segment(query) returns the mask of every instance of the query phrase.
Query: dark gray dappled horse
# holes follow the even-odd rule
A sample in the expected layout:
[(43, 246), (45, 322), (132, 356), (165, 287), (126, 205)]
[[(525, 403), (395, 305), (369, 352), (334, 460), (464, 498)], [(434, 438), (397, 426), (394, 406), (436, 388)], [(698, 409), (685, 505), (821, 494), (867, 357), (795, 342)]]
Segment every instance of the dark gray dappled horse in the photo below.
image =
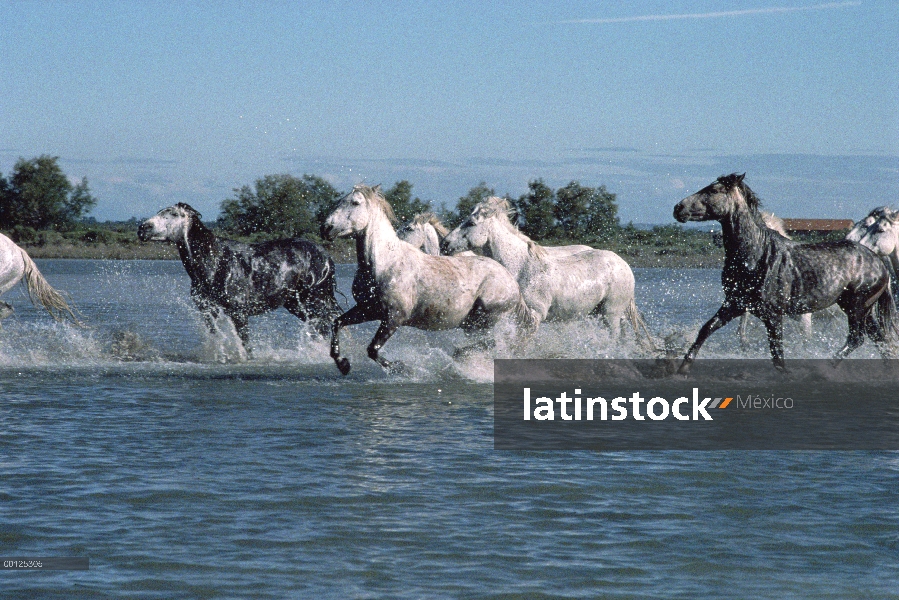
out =
[(137, 236), (143, 241), (167, 241), (176, 244), (182, 262), (191, 280), (191, 298), (203, 315), (211, 333), (216, 333), (216, 319), (223, 315), (233, 323), (245, 351), (249, 351), (248, 318), (282, 307), (302, 320), (308, 320), (322, 337), (329, 336), (333, 319), (341, 313), (334, 296), (336, 285), (334, 263), (322, 247), (300, 238), (283, 239), (251, 244), (217, 238), (201, 221), (201, 214), (187, 204), (180, 203), (164, 209), (140, 225)]
[(724, 240), (725, 260), (722, 277), (725, 300), (720, 309), (702, 328), (680, 367), (681, 374), (688, 371), (704, 341), (715, 331), (746, 310), (763, 321), (767, 330), (770, 350), (775, 367), (784, 368), (782, 340), (783, 316), (818, 311), (835, 303), (848, 315), (849, 333), (845, 346), (836, 354), (835, 359), (842, 359), (863, 343), (866, 333), (876, 343), (883, 354), (887, 355), (886, 343), (896, 340), (895, 306), (888, 290), (890, 278), (886, 267), (874, 253), (854, 242), (846, 240), (815, 244), (803, 244), (789, 240), (764, 226), (759, 209), (759, 199), (744, 182), (745, 174), (721, 176), (713, 183), (679, 202), (674, 209), (674, 218), (680, 222), (716, 220), (721, 223)]

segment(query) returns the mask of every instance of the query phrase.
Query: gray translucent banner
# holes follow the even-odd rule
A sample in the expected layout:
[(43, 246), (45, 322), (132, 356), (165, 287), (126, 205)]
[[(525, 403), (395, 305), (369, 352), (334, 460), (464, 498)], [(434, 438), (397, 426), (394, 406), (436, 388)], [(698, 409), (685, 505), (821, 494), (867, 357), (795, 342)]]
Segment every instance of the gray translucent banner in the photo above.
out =
[(846, 360), (834, 366), (829, 360), (789, 360), (787, 372), (775, 371), (770, 360), (699, 360), (686, 377), (675, 373), (678, 362), (658, 360), (494, 360), (494, 445), (495, 449), (534, 450), (715, 450), (736, 449), (759, 450), (899, 450), (899, 361), (871, 360)]

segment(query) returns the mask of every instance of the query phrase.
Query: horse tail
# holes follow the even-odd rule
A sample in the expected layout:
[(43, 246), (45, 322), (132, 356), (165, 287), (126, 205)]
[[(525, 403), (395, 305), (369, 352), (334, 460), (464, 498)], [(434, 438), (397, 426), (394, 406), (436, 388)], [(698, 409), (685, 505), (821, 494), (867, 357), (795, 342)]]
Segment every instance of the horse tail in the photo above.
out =
[(634, 329), (636, 339), (641, 346), (645, 349), (652, 352), (659, 352), (661, 351), (655, 342), (645, 322), (639, 312), (635, 302), (632, 298), (625, 312), (625, 317)]
[(73, 323), (79, 326), (84, 325), (77, 317), (66, 301), (62, 294), (49, 285), (38, 269), (35, 263), (25, 251), (20, 248), (25, 267), (24, 276), (25, 286), (30, 299), (35, 306), (43, 306), (55, 320), (61, 321), (67, 318), (71, 319)]
[(325, 283), (327, 287), (327, 291), (334, 302), (334, 307), (336, 311), (335, 318), (343, 312), (338, 303), (335, 295), (339, 294), (343, 298), (345, 302), (349, 303), (348, 299), (343, 293), (339, 291), (337, 284), (336, 267), (332, 259), (329, 257), (327, 261), (327, 267), (325, 277), (321, 283)]

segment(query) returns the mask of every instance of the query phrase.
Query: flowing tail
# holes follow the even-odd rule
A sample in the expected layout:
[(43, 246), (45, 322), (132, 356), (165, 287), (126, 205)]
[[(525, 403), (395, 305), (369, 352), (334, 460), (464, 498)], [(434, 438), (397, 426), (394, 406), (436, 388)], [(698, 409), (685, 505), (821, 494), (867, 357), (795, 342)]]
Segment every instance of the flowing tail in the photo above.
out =
[(661, 351), (655, 342), (645, 322), (639, 313), (634, 300), (631, 301), (626, 310), (625, 317), (634, 329), (635, 336), (639, 344), (649, 351), (653, 352), (657, 352)]
[(79, 320), (62, 295), (45, 280), (34, 262), (25, 251), (20, 249), (25, 266), (24, 271), (25, 286), (30, 299), (35, 306), (43, 306), (55, 320), (61, 321), (67, 318), (71, 319), (76, 325), (83, 326), (83, 323)]

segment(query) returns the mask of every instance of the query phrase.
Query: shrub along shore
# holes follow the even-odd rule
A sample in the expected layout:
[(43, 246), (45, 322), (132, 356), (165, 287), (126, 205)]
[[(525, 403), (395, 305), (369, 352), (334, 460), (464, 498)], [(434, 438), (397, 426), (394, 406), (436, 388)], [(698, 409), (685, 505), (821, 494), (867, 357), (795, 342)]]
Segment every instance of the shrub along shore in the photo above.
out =
[[(178, 254), (174, 245), (155, 242), (140, 242), (136, 235), (137, 223), (105, 223), (66, 232), (46, 231), (21, 233), (23, 232), (2, 231), (12, 238), (34, 258), (43, 259), (178, 260)], [(620, 234), (599, 244), (590, 245), (619, 253), (632, 267), (695, 268), (720, 268), (723, 263), (723, 250), (714, 243), (708, 231), (693, 230), (671, 225), (645, 230), (628, 227), (622, 228)], [(313, 236), (308, 238), (324, 245), (337, 263), (352, 263), (356, 260), (354, 246), (350, 240), (338, 240), (332, 243), (324, 243)], [(565, 239), (546, 239), (539, 242), (544, 245), (560, 245), (576, 243)], [(217, 232), (220, 236), (247, 242), (260, 241), (260, 237), (231, 236)]]
[[(50, 231), (1, 231), (14, 240), (34, 258), (60, 259), (165, 260), (178, 260), (178, 254), (174, 245), (157, 242), (140, 242), (136, 236), (137, 222), (124, 222), (91, 224), (64, 232)], [(634, 268), (722, 268), (724, 252), (709, 231), (672, 224), (641, 230), (630, 225), (621, 228), (602, 242), (586, 242), (591, 246), (616, 252)], [(311, 235), (305, 237), (324, 246), (337, 263), (355, 263), (355, 246), (350, 239), (340, 239), (330, 243)], [(842, 238), (845, 232), (834, 232), (824, 235), (795, 235), (797, 241), (816, 242)], [(217, 236), (247, 242), (261, 241), (273, 236), (234, 236), (215, 230)], [(585, 242), (562, 238), (549, 238), (538, 241), (542, 245), (561, 245)]]

